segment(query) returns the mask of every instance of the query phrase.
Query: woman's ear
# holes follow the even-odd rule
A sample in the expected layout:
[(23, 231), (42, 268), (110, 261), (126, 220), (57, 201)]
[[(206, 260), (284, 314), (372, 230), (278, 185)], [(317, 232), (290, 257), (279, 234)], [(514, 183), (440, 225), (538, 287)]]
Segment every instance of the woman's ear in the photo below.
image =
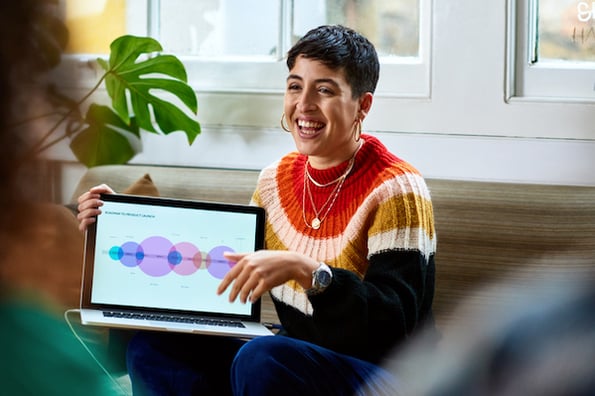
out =
[(360, 107), (359, 112), (359, 119), (363, 120), (367, 115), (371, 108), (373, 100), (373, 94), (370, 92), (366, 92), (360, 97), (359, 102)]

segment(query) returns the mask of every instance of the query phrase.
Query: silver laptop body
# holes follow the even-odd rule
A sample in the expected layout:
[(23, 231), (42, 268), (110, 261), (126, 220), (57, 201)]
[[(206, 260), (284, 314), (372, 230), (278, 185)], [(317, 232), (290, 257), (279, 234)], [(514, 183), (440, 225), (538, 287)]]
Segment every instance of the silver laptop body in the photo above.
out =
[(81, 320), (83, 324), (111, 327), (196, 333), (249, 338), (274, 334), (260, 322), (260, 301), (254, 303), (228, 302), (228, 293), (218, 296), (215, 291), (221, 280), (233, 264), (223, 257), (224, 251), (249, 252), (264, 248), (264, 209), (253, 206), (115, 194), (104, 194), (102, 212), (88, 228), (86, 236), (81, 295)]

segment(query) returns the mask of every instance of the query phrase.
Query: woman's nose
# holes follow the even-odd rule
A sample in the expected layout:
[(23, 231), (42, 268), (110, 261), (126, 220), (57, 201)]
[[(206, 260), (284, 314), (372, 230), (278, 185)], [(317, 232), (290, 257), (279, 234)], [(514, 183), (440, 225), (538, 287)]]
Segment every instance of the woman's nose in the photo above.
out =
[(317, 106), (313, 90), (304, 89), (298, 100), (297, 107), (299, 111), (305, 112), (314, 110)]

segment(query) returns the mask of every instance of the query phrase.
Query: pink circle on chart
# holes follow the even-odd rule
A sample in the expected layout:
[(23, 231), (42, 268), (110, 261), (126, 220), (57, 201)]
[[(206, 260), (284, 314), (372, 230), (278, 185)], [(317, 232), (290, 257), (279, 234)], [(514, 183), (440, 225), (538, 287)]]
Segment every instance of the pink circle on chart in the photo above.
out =
[(174, 245), (167, 239), (159, 236), (155, 236), (146, 239), (139, 245), (139, 249), (142, 249), (142, 258), (139, 267), (142, 271), (151, 276), (159, 277), (168, 274), (171, 270), (170, 264), (168, 260), (168, 254)]
[(217, 246), (210, 251), (207, 255), (206, 264), (208, 272), (214, 277), (219, 279), (223, 279), (227, 272), (232, 268), (235, 263), (227, 260), (223, 255), (224, 252), (234, 252), (233, 249), (226, 246)]
[(175, 245), (172, 249), (180, 253), (182, 257), (181, 261), (177, 264), (173, 265), (170, 262), (170, 266), (173, 270), (175, 272), (180, 275), (188, 275), (192, 274), (198, 270), (198, 268), (195, 263), (196, 257), (198, 255), (200, 263), (200, 252), (197, 247), (190, 243), (186, 242), (182, 242)]

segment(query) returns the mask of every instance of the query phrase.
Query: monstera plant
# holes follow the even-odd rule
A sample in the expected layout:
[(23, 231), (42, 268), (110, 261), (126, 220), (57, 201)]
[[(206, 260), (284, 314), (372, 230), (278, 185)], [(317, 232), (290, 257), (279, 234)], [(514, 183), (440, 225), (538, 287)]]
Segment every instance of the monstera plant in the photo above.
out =
[[(53, 90), (53, 101), (62, 109), (60, 116), (47, 133), (36, 144), (32, 151), (38, 153), (65, 139), (70, 139), (70, 148), (78, 160), (88, 167), (109, 164), (120, 164), (129, 162), (142, 148), (141, 130), (164, 135), (177, 131), (185, 132), (190, 145), (201, 131), (199, 122), (195, 120), (197, 109), (197, 98), (195, 92), (187, 83), (187, 73), (181, 61), (173, 55), (161, 54), (162, 46), (153, 38), (124, 35), (111, 42), (109, 60), (98, 58), (97, 61), (104, 73), (94, 87), (81, 100), (74, 100)], [(88, 102), (93, 94), (104, 85), (111, 102), (111, 106)], [(163, 93), (175, 96), (179, 101), (174, 102), (163, 98)]]

